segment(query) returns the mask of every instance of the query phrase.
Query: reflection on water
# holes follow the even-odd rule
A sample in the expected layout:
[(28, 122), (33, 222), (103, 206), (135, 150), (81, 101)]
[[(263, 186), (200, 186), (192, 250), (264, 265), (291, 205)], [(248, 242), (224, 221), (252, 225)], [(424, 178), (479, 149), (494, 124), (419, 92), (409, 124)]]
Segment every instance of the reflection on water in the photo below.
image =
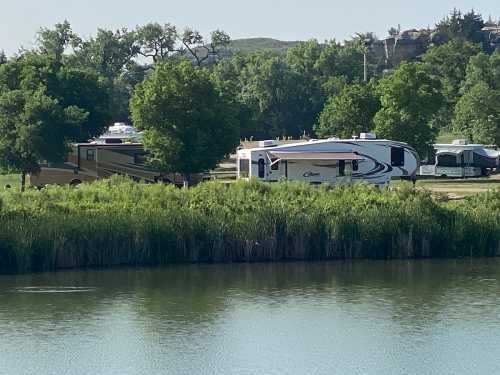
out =
[(36, 275), (0, 276), (0, 374), (336, 374), (445, 374), (500, 373), (500, 260), (328, 263), (313, 263), (175, 266), (167, 268), (125, 269), (106, 271), (75, 271)]

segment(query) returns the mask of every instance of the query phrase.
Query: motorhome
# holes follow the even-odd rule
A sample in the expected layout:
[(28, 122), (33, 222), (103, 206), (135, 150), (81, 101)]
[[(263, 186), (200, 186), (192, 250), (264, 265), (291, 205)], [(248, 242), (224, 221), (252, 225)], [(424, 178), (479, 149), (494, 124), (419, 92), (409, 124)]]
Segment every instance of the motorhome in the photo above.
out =
[(421, 166), (419, 175), (424, 176), (453, 177), (457, 178), (474, 177), (484, 176), (500, 168), (500, 151), (496, 150), (494, 146), (487, 146), (480, 144), (470, 144), (465, 140), (456, 140), (449, 144), (438, 144), (434, 145), (435, 156), (433, 164)]
[[(119, 123), (110, 127), (107, 132), (97, 139), (84, 143), (76, 143), (71, 145), (69, 154), (65, 162), (42, 165), (41, 171), (36, 175), (30, 175), (30, 185), (38, 187), (52, 184), (65, 185), (77, 185), (83, 182), (87, 182), (117, 174), (128, 176), (135, 180), (153, 183), (158, 182), (173, 183), (177, 185), (183, 185), (183, 179), (181, 175), (172, 173), (165, 174), (153, 170), (147, 166), (145, 162), (147, 154), (141, 142), (142, 134), (129, 125)], [(201, 176), (193, 176), (193, 183), (199, 182)]]
[(259, 148), (237, 150), (237, 176), (241, 179), (253, 178), (264, 181), (275, 182), (284, 180), (297, 181), (306, 181), (312, 184), (349, 184), (363, 181), (380, 186), (386, 185), (390, 180), (400, 178), (415, 179), (419, 164), (419, 158), (414, 149), (405, 143), (388, 140), (378, 140), (372, 133), (362, 133), (360, 138), (348, 139), (339, 139), (313, 140), (303, 143), (280, 145), (272, 141), (262, 141)]

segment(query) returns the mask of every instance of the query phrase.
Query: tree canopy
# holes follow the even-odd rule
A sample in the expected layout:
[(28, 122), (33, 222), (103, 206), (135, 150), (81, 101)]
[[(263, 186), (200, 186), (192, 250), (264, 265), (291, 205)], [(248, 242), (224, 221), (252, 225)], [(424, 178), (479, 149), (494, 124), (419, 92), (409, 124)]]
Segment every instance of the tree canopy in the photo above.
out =
[(422, 63), (403, 63), (392, 75), (382, 78), (378, 86), (382, 108), (374, 117), (375, 130), (378, 136), (386, 138), (405, 142), (414, 147), (421, 156), (425, 156), (429, 150), (435, 138), (436, 132), (430, 125), (430, 121), (437, 112), (443, 101), (443, 97), (441, 93), (441, 86), (439, 80), (431, 75)]
[(142, 83), (137, 86), (131, 101), (131, 110), (134, 123), (137, 128), (144, 131), (144, 146), (150, 153), (149, 162), (156, 169), (167, 172), (179, 172), (185, 175), (206, 171), (214, 167), (227, 154), (234, 150), (239, 142), (239, 132), (237, 118), (237, 110), (234, 106), (232, 100), (217, 90), (206, 71), (196, 68), (188, 61), (170, 61), (156, 65), (151, 75)]
[(374, 125), (373, 118), (380, 108), (380, 102), (375, 90), (375, 85), (373, 82), (369, 84), (359, 83), (345, 86), (339, 95), (330, 97), (319, 117), (319, 120), (315, 128), (315, 133), (321, 137), (335, 137), (349, 138), (362, 132), (368, 132), (372, 130)]

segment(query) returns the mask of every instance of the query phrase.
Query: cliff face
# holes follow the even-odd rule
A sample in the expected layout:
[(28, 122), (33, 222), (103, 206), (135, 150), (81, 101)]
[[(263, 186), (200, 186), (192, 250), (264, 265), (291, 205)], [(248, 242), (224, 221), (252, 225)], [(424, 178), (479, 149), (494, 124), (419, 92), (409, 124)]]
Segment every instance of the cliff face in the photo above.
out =
[(487, 35), (487, 40), (489, 41), (490, 45), (493, 49), (500, 49), (500, 25), (495, 25), (497, 26), (488, 26), (482, 29)]
[(402, 32), (397, 35), (391, 36), (382, 40), (375, 41), (371, 47), (371, 54), (377, 65), (387, 69), (396, 66), (403, 61), (410, 61), (415, 59), (426, 52), (431, 43), (431, 31), (426, 29), (420, 30), (413, 29)]
[[(370, 55), (371, 59), (377, 66), (378, 70), (390, 69), (393, 68), (402, 62), (415, 60), (420, 56), (425, 53), (430, 46), (434, 44), (441, 44), (447, 41), (445, 37), (434, 31), (429, 29), (412, 29), (401, 32), (397, 35), (393, 35), (384, 39), (374, 41), (370, 47)], [(485, 37), (485, 41), (488, 41), (492, 50), (500, 49), (500, 26), (491, 26), (483, 28), (483, 32)]]

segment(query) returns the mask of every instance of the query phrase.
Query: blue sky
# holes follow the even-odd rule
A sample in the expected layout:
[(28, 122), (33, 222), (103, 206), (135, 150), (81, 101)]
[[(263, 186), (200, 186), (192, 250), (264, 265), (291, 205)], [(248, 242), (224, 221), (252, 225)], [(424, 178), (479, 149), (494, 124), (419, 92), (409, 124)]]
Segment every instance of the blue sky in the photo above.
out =
[(234, 38), (266, 36), (284, 40), (300, 40), (314, 38), (321, 40), (333, 38), (344, 40), (359, 31), (374, 31), (380, 36), (384, 36), (389, 27), (400, 23), (403, 29), (431, 26), (454, 7), (464, 10), (474, 9), (487, 18), (491, 14), (496, 20), (500, 15), (500, 2), (496, 0), (457, 1), (441, 0), (381, 0), (377, 1), (357, 0), (250, 0), (246, 1), (232, 0), (192, 0), (188, 1), (156, 0), (124, 1), (114, 0), (3, 0), (0, 9), (0, 48), (10, 54), (14, 52), (22, 45), (28, 48), (33, 45), (34, 35), (39, 28), (50, 26), (65, 19), (71, 22), (75, 31), (84, 36), (91, 36), (98, 27), (114, 29), (124, 27), (133, 28), (137, 25), (151, 21), (170, 22), (180, 27), (191, 26), (206, 34), (213, 29), (220, 28), (227, 32)]

